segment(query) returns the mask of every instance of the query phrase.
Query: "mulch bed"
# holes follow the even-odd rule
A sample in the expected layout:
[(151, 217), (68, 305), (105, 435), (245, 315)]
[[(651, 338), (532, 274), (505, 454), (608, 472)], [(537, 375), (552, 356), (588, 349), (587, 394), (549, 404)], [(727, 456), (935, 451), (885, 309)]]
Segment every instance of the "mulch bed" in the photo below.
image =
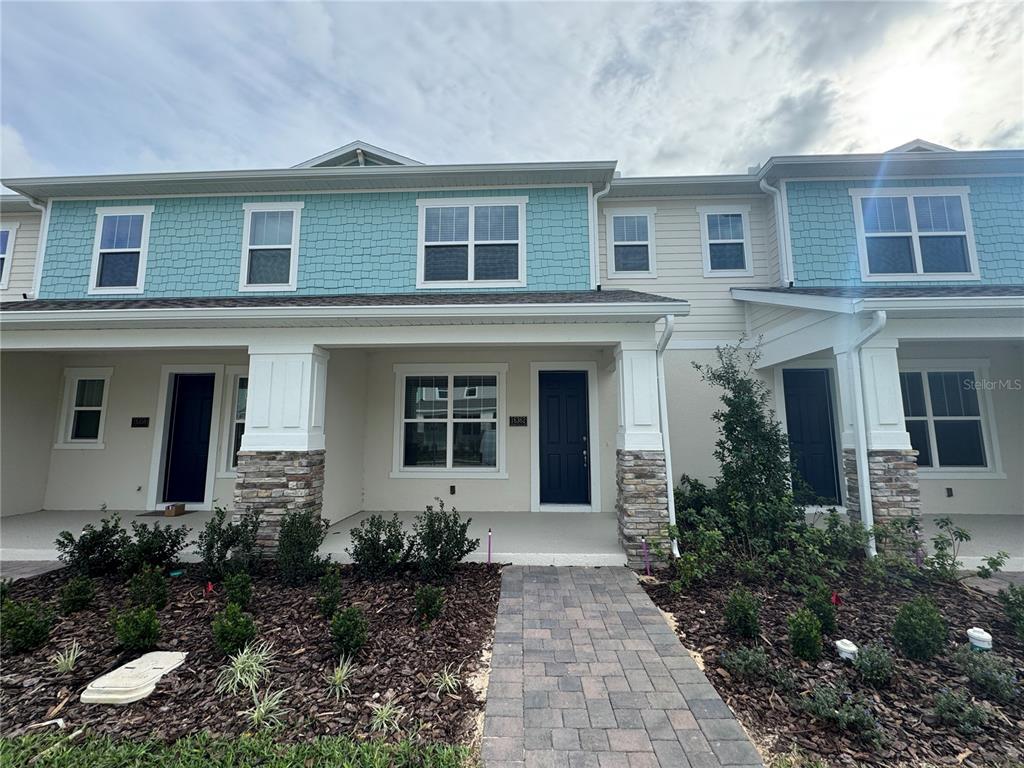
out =
[[(949, 651), (966, 642), (966, 628), (982, 626), (994, 635), (994, 651), (1015, 665), (1019, 680), (1024, 676), (1024, 644), (1015, 635), (997, 599), (966, 587), (920, 581), (908, 586), (893, 584), (879, 588), (864, 580), (854, 564), (835, 587), (844, 602), (839, 609), (836, 636), (826, 636), (823, 660), (813, 665), (791, 656), (786, 618), (803, 604), (800, 597), (779, 591), (774, 585), (747, 586), (761, 598), (761, 642), (772, 668), (784, 667), (793, 674), (797, 688), (791, 693), (774, 687), (768, 680), (737, 682), (717, 662), (720, 653), (741, 645), (724, 631), (723, 609), (729, 592), (741, 581), (726, 572), (675, 596), (664, 582), (645, 586), (656, 605), (673, 614), (682, 643), (704, 658), (707, 676), (757, 741), (782, 754), (797, 749), (835, 765), (961, 765), (970, 766), (1019, 765), (1024, 755), (1024, 692), (1006, 706), (990, 702), (993, 712), (983, 732), (968, 738), (937, 722), (932, 713), (935, 695), (943, 689), (966, 689), (980, 702), (983, 698), (955, 668), (948, 654), (921, 664), (901, 657), (894, 647), (890, 630), (900, 605), (923, 593), (933, 599), (949, 625)], [(872, 747), (830, 725), (813, 719), (791, 705), (794, 697), (804, 697), (818, 685), (843, 683), (870, 706), (885, 736), (881, 746)], [(881, 641), (894, 656), (896, 671), (891, 687), (878, 691), (860, 682), (853, 669), (838, 658), (832, 641), (846, 637), (859, 645)]]
[[(350, 566), (341, 568), (346, 603), (362, 607), (369, 621), (369, 639), (356, 658), (357, 670), (348, 696), (338, 703), (328, 691), (324, 678), (336, 664), (327, 622), (316, 607), (317, 584), (299, 588), (281, 586), (267, 564), (253, 577), (253, 598), (249, 608), (259, 628), (258, 637), (274, 643), (277, 662), (270, 679), (270, 690), (288, 689), (282, 739), (300, 740), (319, 735), (369, 735), (370, 703), (389, 697), (406, 711), (402, 730), (433, 742), (460, 743), (472, 739), (473, 721), (483, 704), (465, 681), (482, 667), (481, 655), (491, 642), (500, 587), (500, 569), (495, 566), (461, 564), (445, 587), (446, 603), (442, 616), (429, 627), (420, 626), (414, 615), (414, 593), (420, 582), (411, 577), (372, 582), (357, 579)], [(224, 697), (215, 694), (215, 678), (226, 661), (213, 643), (210, 626), (215, 614), (226, 606), (222, 588), (206, 596), (205, 584), (191, 566), (183, 577), (172, 578), (169, 604), (159, 612), (162, 632), (157, 650), (188, 651), (185, 664), (163, 678), (149, 698), (126, 706), (82, 704), (78, 697), (89, 681), (133, 658), (120, 653), (108, 619), (111, 608), (128, 605), (123, 580), (101, 580), (93, 607), (57, 621), (47, 645), (31, 653), (5, 657), (0, 677), (0, 729), (5, 737), (25, 733), (28, 725), (56, 717), (63, 718), (71, 730), (86, 726), (91, 732), (121, 738), (153, 738), (169, 741), (200, 731), (228, 737), (247, 732), (247, 720), (238, 714), (253, 704), (249, 693)], [(15, 599), (52, 599), (70, 574), (63, 570), (15, 582), (10, 595)], [(458, 695), (437, 696), (429, 685), (430, 676), (447, 664), (460, 665), (463, 685)], [(83, 652), (76, 671), (65, 677), (57, 673), (48, 658), (70, 644), (77, 639)]]

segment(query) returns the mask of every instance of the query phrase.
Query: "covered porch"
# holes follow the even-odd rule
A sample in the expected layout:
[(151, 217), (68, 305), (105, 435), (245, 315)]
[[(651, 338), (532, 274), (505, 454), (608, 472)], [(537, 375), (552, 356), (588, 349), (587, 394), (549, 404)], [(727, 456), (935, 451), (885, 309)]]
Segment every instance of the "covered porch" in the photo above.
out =
[[(525, 564), (616, 565), (640, 554), (642, 537), (653, 539), (664, 529), (669, 498), (664, 447), (658, 322), (667, 315), (661, 301), (604, 302), (601, 313), (555, 306), (502, 318), (434, 318), (417, 322), (360, 318), (313, 327), (148, 328), (20, 328), (5, 332), (3, 350), (2, 556), (7, 559), (52, 559), (54, 536), (102, 518), (102, 510), (122, 510), (125, 523), (175, 503), (186, 505), (187, 516), (167, 519), (199, 531), (215, 508), (261, 511), (263, 542), (272, 549), (281, 517), (289, 510), (315, 510), (332, 524), (324, 550), (343, 560), (351, 527), (370, 513), (397, 514), (408, 520), (438, 498), (473, 519), (472, 535), (482, 539), (477, 559), (486, 559), (487, 530), (492, 531), (492, 560)], [(685, 303), (667, 302), (673, 310), (685, 311)]]
[(788, 432), (795, 463), (811, 497), (822, 505), (836, 504), (868, 524), (893, 517), (920, 516), (925, 539), (934, 535), (937, 518), (950, 517), (973, 535), (960, 551), (966, 567), (976, 567), (983, 557), (1003, 550), (1010, 555), (1007, 570), (1024, 570), (1024, 447), (1020, 425), (1024, 423), (1024, 290), (943, 287), (903, 289), (869, 287), (858, 289), (800, 289), (735, 292), (744, 301), (762, 340), (760, 365), (774, 381), (776, 410)]

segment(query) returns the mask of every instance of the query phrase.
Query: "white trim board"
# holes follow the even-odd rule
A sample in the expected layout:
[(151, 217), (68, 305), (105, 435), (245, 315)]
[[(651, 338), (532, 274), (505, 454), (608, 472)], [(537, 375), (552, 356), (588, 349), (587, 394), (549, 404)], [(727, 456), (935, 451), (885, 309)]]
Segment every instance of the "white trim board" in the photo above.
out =
[(215, 483), (217, 474), (218, 457), (221, 427), (220, 422), (225, 365), (208, 365), (163, 365), (161, 369), (149, 479), (146, 498), (146, 510), (155, 510), (167, 502), (159, 501), (164, 475), (168, 423), (170, 415), (168, 399), (172, 392), (170, 384), (173, 375), (180, 373), (214, 373), (214, 386), (206, 479), (206, 492), (203, 502), (186, 504), (186, 509), (208, 511), (213, 508)]
[[(531, 450), (530, 473), (531, 512), (538, 512), (598, 512), (602, 511), (600, 478), (601, 448), (599, 429), (599, 408), (597, 370), (597, 363), (593, 361), (555, 362), (542, 362), (532, 361), (530, 365), (530, 430)], [(590, 459), (590, 505), (581, 505), (540, 504), (539, 389), (539, 375), (540, 371), (583, 371), (587, 374)]]
[(7, 223), (0, 222), (0, 230), (4, 230), (8, 231), (8, 241), (6, 250), (3, 254), (3, 266), (0, 272), (0, 289), (8, 289), (17, 234), (20, 222), (15, 221)]

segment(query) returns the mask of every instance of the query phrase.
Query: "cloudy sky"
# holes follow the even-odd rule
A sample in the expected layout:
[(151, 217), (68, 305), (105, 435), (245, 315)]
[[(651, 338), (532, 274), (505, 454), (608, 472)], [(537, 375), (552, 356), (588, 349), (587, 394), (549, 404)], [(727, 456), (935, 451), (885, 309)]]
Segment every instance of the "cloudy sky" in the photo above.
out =
[(0, 5), (1, 171), (4, 176), (273, 167), (289, 166), (356, 138), (432, 163), (616, 158), (628, 175), (740, 172), (774, 154), (880, 151), (918, 137), (961, 148), (1024, 147), (1024, 3), (1011, 3), (626, 3), (376, 3), (25, 3), (6, 0)]

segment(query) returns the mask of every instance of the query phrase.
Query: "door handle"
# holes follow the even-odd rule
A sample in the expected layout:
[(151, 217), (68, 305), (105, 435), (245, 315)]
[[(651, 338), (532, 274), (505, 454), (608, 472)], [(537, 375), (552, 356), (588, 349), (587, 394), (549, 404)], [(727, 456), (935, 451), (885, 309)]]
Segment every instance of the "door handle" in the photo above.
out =
[(588, 451), (584, 448), (582, 452), (582, 455), (584, 468), (588, 467)]

